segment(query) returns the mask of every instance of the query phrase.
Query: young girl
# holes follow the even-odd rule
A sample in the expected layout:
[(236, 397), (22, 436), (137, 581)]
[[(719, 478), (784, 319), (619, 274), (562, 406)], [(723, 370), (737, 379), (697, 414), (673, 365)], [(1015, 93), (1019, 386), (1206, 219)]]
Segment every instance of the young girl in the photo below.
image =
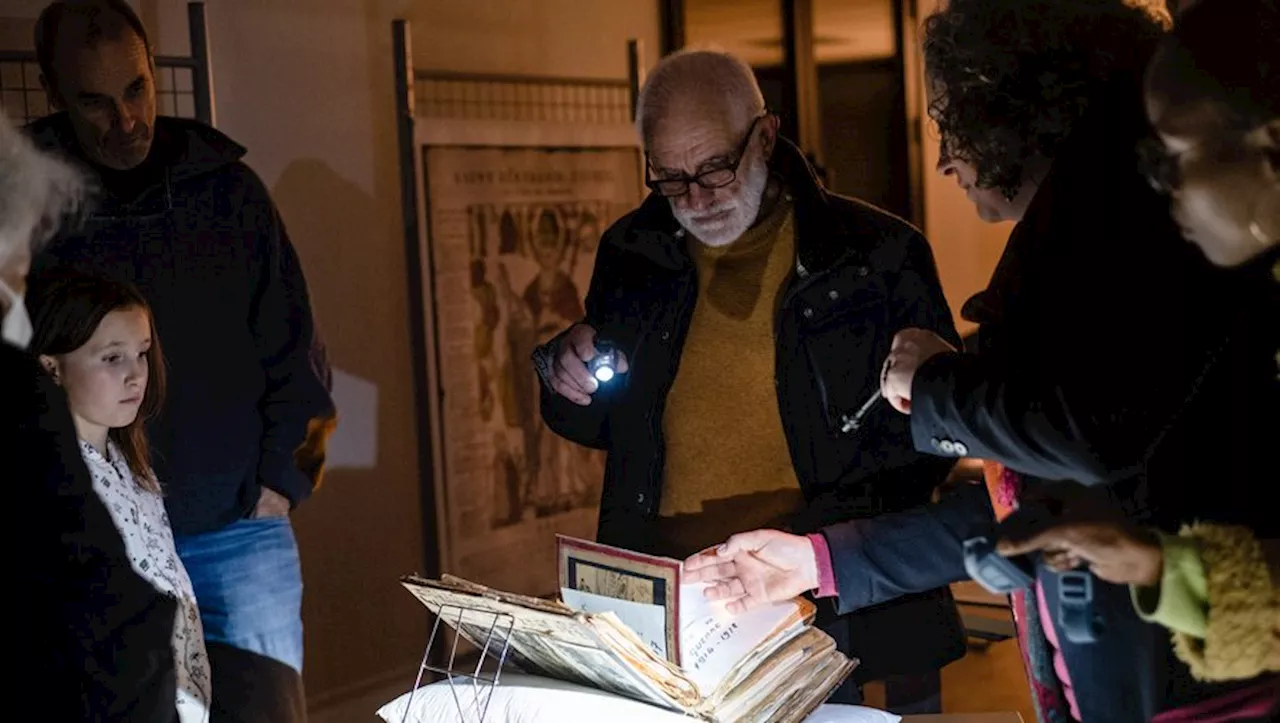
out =
[(172, 637), (177, 677), (177, 709), (182, 723), (200, 723), (209, 719), (210, 674), (200, 616), (190, 580), (178, 556), (156, 476), (152, 470), (144, 424), (160, 407), (164, 384), (163, 363), (148, 304), (132, 286), (86, 276), (66, 275), (42, 285), (30, 351), (38, 356), (43, 367), (66, 392), (84, 460), (91, 473), (94, 489), (104, 502), (120, 532), (135, 571), (162, 592), (176, 598), (179, 604)]

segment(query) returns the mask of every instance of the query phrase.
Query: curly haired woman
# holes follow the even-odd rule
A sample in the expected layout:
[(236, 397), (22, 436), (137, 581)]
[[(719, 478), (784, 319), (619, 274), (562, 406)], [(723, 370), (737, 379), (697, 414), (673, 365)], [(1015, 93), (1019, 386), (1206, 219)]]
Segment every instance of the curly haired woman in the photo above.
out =
[[(1174, 214), (1192, 240), (1214, 264), (1231, 267), (1240, 285), (1257, 292), (1249, 311), (1259, 321), (1254, 335), (1270, 339), (1252, 378), (1258, 392), (1275, 402), (1280, 370), (1266, 351), (1280, 349), (1280, 293), (1280, 43), (1280, 15), (1274, 0), (1216, 0), (1189, 8), (1176, 32), (1164, 40), (1147, 73), (1147, 111), (1161, 139), (1153, 167), (1153, 178), (1175, 195)], [(1051, 565), (1069, 569), (1086, 563), (1102, 579), (1131, 586), (1135, 603), (1143, 617), (1170, 629), (1178, 655), (1199, 680), (1257, 680), (1257, 684), (1239, 692), (1229, 706), (1186, 708), (1160, 717), (1168, 721), (1207, 721), (1226, 709), (1238, 720), (1248, 711), (1260, 718), (1280, 714), (1280, 538), (1262, 539), (1250, 527), (1209, 523), (1186, 524), (1175, 535), (1092, 521), (1062, 523), (1025, 539), (1009, 540), (1002, 547), (1007, 554), (1042, 552)], [(1258, 468), (1254, 479), (1275, 478), (1269, 467)]]
[[(956, 180), (985, 220), (1018, 222), (987, 289), (964, 304), (962, 316), (980, 325), (978, 354), (964, 354), (920, 329), (900, 332), (887, 362), (881, 391), (900, 412), (909, 413), (916, 447), (999, 464), (999, 498), (1016, 506), (1064, 486), (1106, 512), (1173, 533), (1183, 521), (1194, 518), (1264, 530), (1277, 518), (1248, 488), (1280, 432), (1273, 406), (1237, 372), (1251, 365), (1262, 342), (1248, 326), (1236, 284), (1205, 264), (1168, 215), (1168, 203), (1141, 174), (1138, 147), (1151, 136), (1140, 93), (1143, 71), (1165, 31), (1160, 17), (1125, 0), (952, 0), (925, 23), (924, 53), (932, 116), (941, 137), (939, 172)], [(717, 582), (711, 596), (734, 599), (739, 609), (815, 587), (847, 612), (967, 577), (961, 552), (964, 539), (996, 535), (991, 500), (977, 487), (916, 511), (833, 525), (816, 537), (798, 538), (773, 532), (747, 533), (685, 563), (693, 578)], [(1041, 721), (1128, 722), (1220, 695), (1240, 684), (1197, 681), (1174, 653), (1166, 633), (1138, 617), (1126, 587), (1093, 580), (1091, 617), (1098, 639), (1084, 644), (1060, 624), (1063, 596), (1058, 573), (1041, 565), (1031, 586), (1014, 596), (1015, 618)]]

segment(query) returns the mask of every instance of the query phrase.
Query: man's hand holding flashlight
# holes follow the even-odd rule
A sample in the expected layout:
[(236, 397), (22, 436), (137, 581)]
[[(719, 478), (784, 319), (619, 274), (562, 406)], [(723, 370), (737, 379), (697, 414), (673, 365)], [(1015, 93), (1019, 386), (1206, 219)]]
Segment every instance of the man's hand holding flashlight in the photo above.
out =
[[(596, 346), (596, 330), (587, 324), (576, 324), (561, 339), (552, 370), (551, 386), (554, 391), (575, 404), (586, 406), (591, 403), (591, 395), (597, 391), (601, 382), (589, 367), (589, 363), (600, 353)], [(628, 372), (628, 361), (622, 351), (614, 350), (614, 364), (612, 369), (617, 375)]]

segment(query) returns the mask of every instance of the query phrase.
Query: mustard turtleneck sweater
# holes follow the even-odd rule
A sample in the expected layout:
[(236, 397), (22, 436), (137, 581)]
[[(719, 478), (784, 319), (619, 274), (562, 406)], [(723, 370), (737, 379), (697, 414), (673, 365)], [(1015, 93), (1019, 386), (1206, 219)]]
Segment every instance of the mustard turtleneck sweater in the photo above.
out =
[(727, 247), (710, 248), (690, 236), (687, 243), (698, 272), (698, 296), (674, 383), (669, 393), (663, 421), (666, 450), (660, 516), (687, 520), (677, 546), (699, 548), (723, 540), (715, 536), (772, 524), (796, 509), (802, 500), (781, 422), (774, 382), (775, 364), (774, 318), (781, 295), (795, 268), (794, 204), (784, 194), (767, 217)]

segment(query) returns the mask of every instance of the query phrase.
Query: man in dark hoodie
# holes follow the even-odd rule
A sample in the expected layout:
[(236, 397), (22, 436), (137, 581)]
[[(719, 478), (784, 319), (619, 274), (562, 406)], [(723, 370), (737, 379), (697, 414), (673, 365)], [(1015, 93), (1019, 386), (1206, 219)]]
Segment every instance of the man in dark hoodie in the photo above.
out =
[(36, 144), (82, 164), (102, 186), (98, 207), (83, 229), (57, 237), (34, 263), (29, 305), (39, 306), (40, 278), (65, 266), (138, 285), (150, 302), (169, 363), (171, 384), (165, 407), (150, 429), (158, 471), (181, 557), (194, 583), (208, 641), (233, 645), (280, 661), (302, 671), (301, 570), (288, 512), (312, 492), (315, 476), (300, 471), (295, 455), (311, 433), (333, 415), (332, 401), (312, 352), (317, 348), (307, 290), (300, 263), (263, 182), (240, 160), (247, 151), (219, 132), (195, 121), (157, 116), (153, 57), (144, 26), (123, 0), (84, 0), (50, 4), (38, 19), (35, 36), (43, 83), (56, 113), (27, 128)]

